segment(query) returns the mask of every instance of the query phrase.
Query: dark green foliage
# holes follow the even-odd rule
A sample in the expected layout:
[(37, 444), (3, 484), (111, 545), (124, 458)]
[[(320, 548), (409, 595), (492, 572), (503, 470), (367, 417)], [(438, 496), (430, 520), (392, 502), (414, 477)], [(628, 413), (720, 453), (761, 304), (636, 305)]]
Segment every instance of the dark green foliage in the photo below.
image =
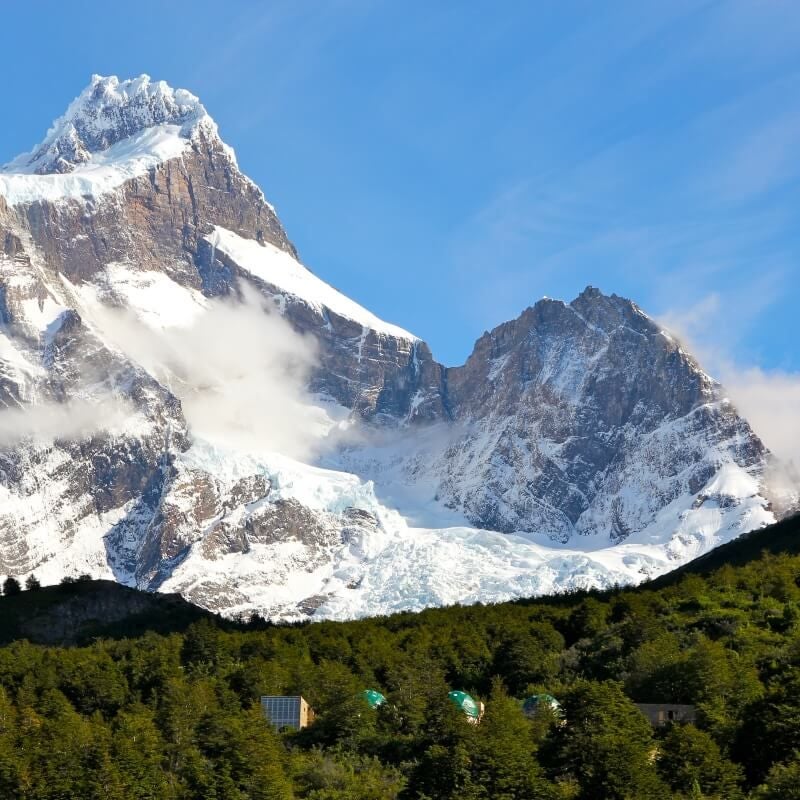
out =
[(41, 587), (35, 579), (26, 583), (27, 588), (35, 589), (3, 597), (0, 618), (0, 644), (24, 638), (44, 644), (86, 644), (99, 637), (119, 639), (144, 635), (149, 632), (169, 633), (173, 631), (184, 631), (193, 622), (214, 616), (174, 595), (155, 595), (143, 593), (109, 581), (92, 581), (66, 577), (58, 586)]
[(734, 800), (742, 796), (739, 789), (742, 780), (742, 769), (724, 757), (714, 739), (707, 733), (691, 725), (671, 727), (659, 747), (657, 759), (658, 771), (662, 778), (674, 791), (690, 797), (693, 790), (699, 789), (704, 798), (719, 800)]
[(503, 676), (512, 694), (519, 696), (523, 695), (531, 684), (545, 683), (553, 678), (558, 670), (558, 655), (564, 648), (564, 638), (547, 622), (534, 622), (517, 628), (504, 631), (497, 649), (494, 664), (494, 671)]
[(776, 764), (770, 770), (763, 785), (752, 795), (757, 800), (800, 800), (800, 757), (796, 753), (792, 760), (784, 764)]
[(532, 724), (520, 711), (519, 703), (509, 696), (500, 680), (495, 679), (488, 699), (486, 714), (476, 732), (472, 759), (475, 770), (475, 781), (483, 793), (479, 796), (501, 800), (513, 800), (524, 797), (533, 800), (546, 800), (555, 796), (554, 786), (545, 778), (537, 757), (537, 745)]
[[(107, 583), (78, 580), (2, 598), (0, 606), (0, 764), (0, 798), (140, 800), (547, 800), (790, 800), (800, 796), (800, 555), (770, 553), (745, 559), (733, 549), (738, 565), (691, 571), (654, 586), (485, 606), (456, 607), (354, 622), (290, 626), (225, 623), (175, 598), (146, 596)], [(264, 720), (257, 700), (261, 694), (304, 694), (318, 713), (317, 722), (303, 732), (276, 734)], [(684, 702), (697, 706), (697, 724), (653, 730), (634, 702)], [(448, 689), (464, 690), (487, 704), (484, 719), (475, 727), (447, 698)], [(528, 720), (520, 708), (524, 697), (546, 692), (560, 700), (565, 718), (543, 712)], [(367, 686), (384, 692), (388, 702), (372, 710), (360, 695)], [(749, 552), (765, 533), (740, 545)], [(787, 542), (787, 522), (778, 532)]]
[(656, 749), (650, 724), (615, 683), (579, 681), (562, 697), (566, 724), (555, 729), (545, 746), (545, 759), (556, 776), (576, 780), (579, 790), (576, 797), (582, 800), (624, 800), (647, 797), (653, 800), (670, 796), (659, 776), (653, 762)]
[(748, 706), (741, 726), (738, 730), (733, 749), (734, 754), (743, 763), (752, 782), (759, 782), (764, 779), (771, 765), (777, 762), (789, 761), (800, 748), (800, 670), (796, 667), (790, 667), (786, 674), (774, 677), (766, 696)]
[(21, 585), (17, 579), (12, 576), (8, 576), (3, 583), (3, 594), (8, 597), (20, 594), (22, 590)]
[(571, 611), (564, 629), (570, 644), (581, 639), (594, 637), (606, 627), (609, 613), (609, 605), (592, 597), (587, 597)]
[(297, 777), (299, 796), (316, 800), (347, 800), (352, 797), (361, 800), (391, 800), (398, 797), (405, 783), (400, 770), (384, 766), (375, 757), (359, 755), (340, 749), (325, 751), (315, 748), (299, 763)]

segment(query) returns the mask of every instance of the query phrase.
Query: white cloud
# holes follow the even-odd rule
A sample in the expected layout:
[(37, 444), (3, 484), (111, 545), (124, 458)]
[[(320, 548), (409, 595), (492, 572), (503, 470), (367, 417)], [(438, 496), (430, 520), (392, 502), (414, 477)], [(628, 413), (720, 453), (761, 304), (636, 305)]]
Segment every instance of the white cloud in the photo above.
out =
[(106, 395), (92, 400), (78, 400), (62, 403), (51, 402), (15, 408), (8, 408), (0, 411), (0, 446), (11, 447), (25, 440), (31, 440), (40, 444), (60, 440), (82, 439), (101, 432), (122, 433), (131, 417), (132, 411), (129, 405), (120, 399)]
[(734, 364), (722, 364), (720, 378), (735, 405), (774, 454), (780, 458), (800, 464), (800, 374), (780, 371), (765, 371), (757, 367), (739, 367)]
[[(709, 372), (724, 386), (729, 398), (769, 449), (781, 460), (800, 465), (800, 373), (777, 370), (765, 370), (757, 366), (742, 364), (741, 359), (736, 357), (737, 341), (734, 337), (725, 338), (718, 335), (720, 330), (726, 330), (746, 315), (746, 307), (740, 314), (736, 304), (718, 293), (711, 293), (689, 307), (660, 315), (659, 320), (681, 340), (702, 365)], [(758, 293), (753, 292), (750, 305), (759, 303)]]
[(308, 458), (319, 444), (330, 423), (325, 413), (314, 404), (306, 389), (309, 375), (316, 362), (316, 343), (313, 338), (299, 334), (277, 313), (269, 313), (262, 298), (252, 290), (246, 291), (243, 302), (226, 299), (213, 300), (189, 327), (173, 327), (155, 330), (131, 313), (98, 305), (91, 310), (92, 323), (104, 340), (141, 366), (171, 390), (180, 399), (191, 433), (247, 450), (273, 450), (297, 458)]

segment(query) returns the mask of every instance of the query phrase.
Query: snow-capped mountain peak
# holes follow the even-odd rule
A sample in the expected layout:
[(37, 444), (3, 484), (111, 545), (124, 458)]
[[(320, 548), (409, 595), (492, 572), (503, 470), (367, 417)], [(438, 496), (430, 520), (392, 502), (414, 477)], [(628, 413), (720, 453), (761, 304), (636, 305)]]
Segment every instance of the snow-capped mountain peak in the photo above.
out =
[(182, 155), (191, 144), (202, 138), (213, 141), (235, 166), (235, 154), (219, 138), (217, 126), (197, 97), (187, 90), (171, 88), (165, 81), (153, 81), (146, 75), (122, 81), (115, 76), (105, 77), (94, 74), (90, 83), (53, 124), (42, 142), (27, 153), (22, 154), (0, 168), (0, 194), (10, 206), (35, 202), (98, 197), (118, 187), (128, 180), (145, 174), (155, 166)]
[(90, 83), (70, 105), (65, 113), (53, 123), (44, 140), (29, 153), (22, 155), (3, 167), (2, 171), (44, 175), (67, 173), (88, 162), (93, 156), (124, 140), (157, 126), (177, 126), (181, 137), (189, 139), (199, 124), (213, 126), (213, 122), (196, 96), (183, 89), (172, 89), (163, 81), (154, 81), (144, 74), (135, 79), (121, 81), (115, 76), (106, 77), (93, 75)]

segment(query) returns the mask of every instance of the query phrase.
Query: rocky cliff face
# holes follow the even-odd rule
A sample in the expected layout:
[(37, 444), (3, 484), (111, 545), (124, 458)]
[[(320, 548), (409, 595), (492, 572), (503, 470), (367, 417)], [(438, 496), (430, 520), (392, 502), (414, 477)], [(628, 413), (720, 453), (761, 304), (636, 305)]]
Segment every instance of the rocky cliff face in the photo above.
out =
[(444, 475), (439, 491), (449, 504), (462, 508), (476, 525), (502, 531), (544, 531), (565, 543), (574, 534), (604, 533), (617, 542), (648, 527), (660, 510), (682, 496), (697, 496), (724, 463), (757, 476), (766, 458), (763, 445), (722, 395), (720, 386), (707, 376), (673, 338), (630, 301), (589, 288), (570, 304), (546, 299), (481, 338), (465, 366), (447, 371), (448, 402), (456, 418), (469, 423), (469, 432), (449, 448), (438, 467)]
[[(342, 616), (459, 600), (492, 599), (574, 585), (599, 585), (651, 575), (774, 517), (764, 500), (765, 447), (688, 354), (630, 301), (589, 289), (570, 304), (544, 300), (481, 338), (464, 367), (444, 369), (424, 342), (353, 303), (303, 267), (273, 208), (238, 166), (197, 97), (143, 77), (134, 81), (94, 78), (38, 147), (0, 170), (0, 406), (0, 572), (57, 580), (65, 572), (90, 572), (144, 588), (176, 590), (208, 607), (234, 613), (256, 610), (275, 616)], [(315, 343), (302, 400), (316, 404), (320, 444), (299, 461), (255, 441), (209, 439), (187, 419), (185, 375), (167, 379), (175, 344), (210, 319), (216, 298), (242, 298), (251, 285), (297, 334)], [(249, 413), (275, 414), (264, 387), (253, 401)], [(140, 338), (160, 341), (158, 358), (142, 359)], [(109, 313), (126, 322), (125, 336), (108, 328)], [(246, 343), (229, 341), (232, 358)], [(131, 318), (143, 334), (130, 334)]]

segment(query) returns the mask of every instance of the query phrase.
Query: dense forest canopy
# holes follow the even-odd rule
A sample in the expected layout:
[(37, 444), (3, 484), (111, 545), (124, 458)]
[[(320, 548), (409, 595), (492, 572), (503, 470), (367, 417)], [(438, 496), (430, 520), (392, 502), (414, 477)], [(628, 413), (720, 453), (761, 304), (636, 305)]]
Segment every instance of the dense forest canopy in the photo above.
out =
[[(715, 561), (655, 586), (486, 606), (454, 607), (344, 623), (318, 623), (299, 626), (233, 625), (175, 607), (179, 631), (141, 632), (142, 618), (121, 622), (86, 646), (46, 646), (19, 639), (0, 648), (0, 797), (5, 798), (269, 800), (388, 800), (392, 798), (483, 800), (589, 800), (695, 798), (782, 800), (800, 797), (800, 554), (754, 553), (760, 540), (751, 540), (732, 565)], [(297, 733), (275, 733), (263, 718), (258, 697), (267, 694), (302, 694), (317, 711), (316, 723)], [(1, 618), (31, 611), (60, 593), (80, 592), (80, 584), (43, 589), (34, 584), (23, 591), (13, 585), (0, 603)], [(653, 729), (634, 703), (687, 703), (697, 707), (697, 723)], [(481, 724), (471, 726), (448, 698), (451, 688), (466, 691), (487, 705)], [(522, 714), (522, 700), (536, 693), (550, 693), (561, 703), (561, 713)], [(366, 688), (380, 690), (388, 701), (373, 710), (361, 695)], [(799, 531), (796, 519), (778, 530), (789, 543)]]

